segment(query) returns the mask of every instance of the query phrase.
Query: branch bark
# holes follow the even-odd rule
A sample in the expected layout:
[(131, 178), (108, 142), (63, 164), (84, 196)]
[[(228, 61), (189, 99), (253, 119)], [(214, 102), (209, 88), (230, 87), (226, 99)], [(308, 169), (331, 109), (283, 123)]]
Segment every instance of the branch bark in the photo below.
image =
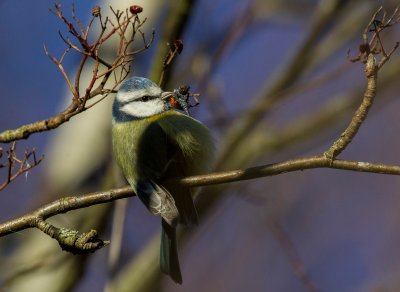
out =
[[(302, 158), (244, 169), (193, 176), (182, 178), (174, 182), (190, 187), (213, 185), (246, 180), (277, 175), (279, 174), (310, 169), (327, 168), (353, 171), (395, 175), (400, 175), (400, 165), (391, 165), (356, 161), (346, 160), (332, 160), (322, 155)], [(44, 229), (39, 226), (44, 220), (53, 216), (75, 210), (88, 207), (94, 205), (106, 203), (125, 198), (131, 197), (135, 195), (130, 186), (128, 186), (101, 192), (95, 192), (83, 195), (61, 198), (39, 208), (32, 212), (10, 221), (0, 224), (0, 237), (26, 229), (31, 228)]]
[(324, 154), (326, 157), (332, 160), (342, 152), (353, 139), (367, 116), (368, 112), (372, 105), (376, 95), (377, 81), (377, 76), (379, 68), (377, 67), (375, 58), (371, 52), (368, 56), (368, 58), (365, 69), (365, 73), (367, 77), (367, 86), (362, 102), (357, 110), (354, 115), (350, 123), (343, 133), (340, 136), (333, 144)]

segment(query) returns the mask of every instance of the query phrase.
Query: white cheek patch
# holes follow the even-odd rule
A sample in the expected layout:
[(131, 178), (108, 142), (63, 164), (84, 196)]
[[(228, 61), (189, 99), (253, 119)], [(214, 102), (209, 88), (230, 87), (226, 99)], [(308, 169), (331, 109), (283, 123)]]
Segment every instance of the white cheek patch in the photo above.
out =
[(146, 102), (140, 101), (131, 102), (122, 106), (120, 109), (121, 111), (122, 112), (130, 116), (139, 118), (148, 117), (162, 112), (165, 110), (164, 106), (164, 102), (160, 99), (153, 99), (155, 100), (150, 100)]

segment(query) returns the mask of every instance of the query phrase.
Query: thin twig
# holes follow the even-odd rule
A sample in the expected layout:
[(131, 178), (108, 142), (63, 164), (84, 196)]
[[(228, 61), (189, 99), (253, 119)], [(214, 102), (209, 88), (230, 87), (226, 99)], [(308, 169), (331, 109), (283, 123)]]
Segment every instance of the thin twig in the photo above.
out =
[(78, 95), (73, 86), (68, 76), (65, 71), (63, 66), (62, 63), (61, 63), (64, 57), (64, 54), (60, 60), (58, 60), (49, 53), (45, 45), (44, 44), (44, 49), (46, 56), (48, 56), (52, 62), (54, 62), (57, 66), (58, 67), (67, 83), (70, 90), (74, 98), (77, 98), (78, 96)]
[[(367, 85), (362, 102), (356, 111), (349, 125), (340, 136), (324, 154), (327, 158), (332, 160), (336, 157), (350, 144), (365, 120), (370, 109), (374, 101), (376, 95), (378, 71), (390, 58), (399, 45), (398, 41), (388, 55), (386, 53), (379, 35), (382, 30), (392, 25), (391, 21), (397, 13), (397, 9), (387, 22), (383, 22), (379, 27), (376, 26), (377, 16), (383, 8), (381, 6), (374, 14), (365, 29), (363, 35), (363, 42), (360, 46), (359, 56), (351, 61), (360, 61), (365, 63), (365, 74), (367, 78)], [(369, 38), (370, 27), (374, 24), (373, 35), (371, 38), (375, 38), (378, 40), (379, 50), (377, 50), (375, 46), (371, 46), (372, 41)], [(379, 52), (381, 55), (379, 62), (375, 59), (374, 52)]]
[[(7, 163), (1, 163), (0, 168), (7, 168), (7, 177), (5, 181), (0, 184), (0, 191), (4, 189), (8, 185), (18, 177), (24, 173), (27, 173), (31, 169), (37, 166), (44, 158), (42, 155), (38, 160), (34, 149), (31, 150), (25, 149), (23, 158), (18, 158), (16, 152), (16, 142), (14, 141), (11, 146), (6, 152), (7, 156), (6, 159)], [(17, 171), (15, 171), (16, 165), (17, 167)], [(1, 154), (0, 158), (3, 156)]]

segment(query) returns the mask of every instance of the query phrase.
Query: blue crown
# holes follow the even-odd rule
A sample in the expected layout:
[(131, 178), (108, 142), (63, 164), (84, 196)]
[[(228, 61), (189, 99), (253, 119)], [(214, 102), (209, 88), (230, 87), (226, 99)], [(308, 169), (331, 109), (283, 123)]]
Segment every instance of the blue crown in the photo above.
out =
[(126, 92), (137, 90), (145, 89), (151, 87), (158, 87), (154, 82), (146, 78), (142, 77), (132, 77), (128, 79), (121, 85), (119, 90)]

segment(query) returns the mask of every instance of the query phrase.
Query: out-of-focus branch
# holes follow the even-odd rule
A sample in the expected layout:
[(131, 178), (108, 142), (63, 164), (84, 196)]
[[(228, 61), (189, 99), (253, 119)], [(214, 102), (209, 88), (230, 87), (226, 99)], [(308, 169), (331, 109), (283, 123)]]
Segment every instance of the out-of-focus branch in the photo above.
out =
[(294, 83), (306, 69), (313, 56), (313, 48), (318, 41), (321, 35), (326, 29), (335, 19), (341, 8), (345, 3), (338, 0), (321, 1), (320, 6), (316, 9), (309, 34), (300, 45), (289, 63), (282, 70), (275, 81), (271, 86), (264, 86), (256, 99), (256, 103), (246, 113), (233, 127), (227, 137), (227, 145), (220, 157), (217, 165), (217, 169), (224, 168), (224, 163), (229, 160), (235, 153), (235, 149), (241, 142), (246, 141), (247, 135), (251, 133), (254, 128), (262, 118), (266, 112), (278, 99), (277, 94)]
[(235, 43), (239, 41), (246, 33), (254, 22), (256, 6), (257, 1), (252, 0), (245, 3), (243, 9), (240, 10), (238, 15), (233, 19), (231, 24), (228, 26), (228, 30), (224, 33), (223, 38), (217, 48), (209, 57), (208, 64), (213, 64), (210, 66), (201, 66), (201, 70), (196, 67), (197, 71), (193, 72), (198, 80), (198, 86), (202, 92), (202, 94), (207, 100), (206, 106), (210, 112), (215, 126), (221, 126), (218, 122), (219, 118), (225, 118), (231, 121), (231, 117), (228, 117), (227, 107), (220, 95), (212, 92), (213, 86), (211, 80), (215, 73), (220, 67), (220, 65)]
[[(25, 125), (13, 130), (7, 130), (0, 133), (0, 142), (5, 143), (28, 138), (31, 134), (50, 130), (56, 128), (67, 121), (72, 117), (90, 108), (105, 98), (110, 94), (115, 92), (115, 90), (128, 75), (130, 70), (130, 63), (137, 54), (148, 48), (153, 41), (154, 37), (154, 31), (150, 41), (146, 39), (141, 29), (147, 19), (141, 20), (138, 15), (142, 11), (140, 7), (134, 5), (124, 11), (114, 10), (110, 7), (113, 13), (113, 18), (106, 17), (103, 21), (100, 7), (97, 6), (92, 9), (92, 18), (87, 26), (83, 28), (82, 24), (75, 15), (74, 6), (72, 6), (72, 21), (66, 18), (63, 13), (59, 4), (55, 4), (55, 10), (50, 10), (68, 27), (70, 39), (59, 32), (60, 36), (65, 43), (67, 47), (59, 59), (51, 55), (45, 47), (45, 53), (50, 59), (58, 67), (65, 79), (68, 85), (72, 95), (72, 99), (71, 103), (64, 111), (50, 118)], [(73, 82), (66, 73), (63, 62), (67, 54), (72, 51), (78, 53), (81, 57), (80, 65)], [(108, 39), (116, 34), (119, 38), (119, 46), (117, 49), (117, 54), (113, 61), (109, 62), (103, 59), (100, 54), (102, 46)], [(79, 93), (80, 82), (83, 69), (87, 64), (90, 59), (94, 61), (93, 68), (93, 75), (83, 94)], [(89, 35), (96, 18), (98, 21), (101, 29), (94, 41), (90, 41)], [(132, 46), (138, 35), (143, 44), (141, 49), (132, 50)], [(115, 84), (109, 88), (105, 85), (110, 78), (114, 78)], [(133, 27), (133, 33), (128, 36), (126, 33), (129, 27)], [(106, 68), (105, 72), (99, 74), (99, 69), (101, 66)], [(98, 97), (89, 104), (88, 101), (93, 99)]]
[[(153, 59), (150, 74), (150, 79), (155, 80), (160, 78), (159, 85), (163, 88), (169, 81), (171, 73), (173, 69), (173, 63), (169, 62), (168, 66), (165, 66), (169, 56), (176, 50), (180, 53), (181, 47), (176, 45), (175, 41), (180, 40), (193, 9), (193, 8), (197, 0), (184, 0), (180, 2), (169, 2), (169, 10), (168, 16), (164, 23), (163, 30), (161, 33), (161, 37), (156, 50), (155, 56)], [(172, 42), (173, 45), (166, 46), (167, 43), (171, 44)]]
[(176, 57), (176, 56), (182, 52), (183, 48), (183, 41), (178, 39), (179, 40), (175, 40), (171, 45), (171, 43), (167, 43), (169, 50), (163, 62), (163, 65), (160, 78), (158, 82), (159, 86), (163, 86), (164, 82), (164, 76), (172, 62)]
[[(18, 158), (16, 152), (16, 141), (9, 148), (6, 152), (5, 162), (0, 162), (0, 168), (7, 168), (7, 176), (4, 182), (0, 184), (0, 191), (2, 190), (19, 176), (27, 172), (31, 169), (39, 164), (43, 160), (43, 156), (38, 159), (36, 156), (35, 149), (30, 150), (26, 149), (23, 158)], [(0, 146), (0, 160), (3, 156), (3, 150)]]
[(293, 271), (303, 285), (306, 290), (310, 292), (314, 292), (318, 291), (316, 284), (307, 272), (306, 268), (299, 255), (294, 244), (280, 223), (273, 219), (269, 219), (267, 223), (268, 227), (275, 239), (279, 244), (283, 250), (286, 255), (291, 266)]

